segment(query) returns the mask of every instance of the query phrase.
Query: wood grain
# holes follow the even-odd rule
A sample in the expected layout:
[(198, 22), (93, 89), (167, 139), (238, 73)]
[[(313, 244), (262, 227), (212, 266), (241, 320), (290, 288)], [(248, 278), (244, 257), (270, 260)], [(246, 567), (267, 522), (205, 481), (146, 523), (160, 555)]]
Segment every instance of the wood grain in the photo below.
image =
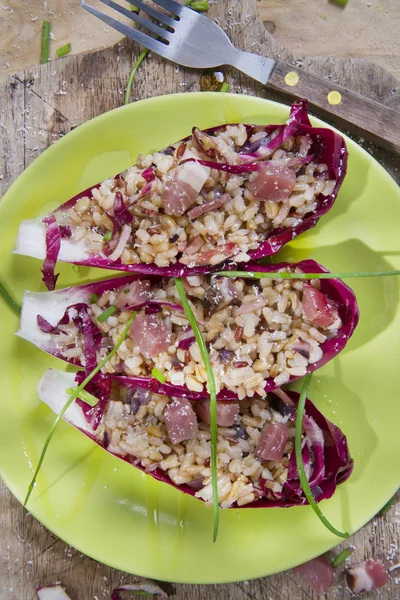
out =
[[(132, 43), (126, 41), (112, 48), (96, 53), (67, 57), (54, 64), (26, 69), (0, 83), (0, 184), (2, 193), (30, 163), (47, 147), (80, 123), (122, 104), (124, 89), (130, 68), (141, 50)], [(3, 484), (0, 490), (0, 516), (2, 531), (0, 538), (0, 600), (35, 600), (34, 585), (63, 581), (72, 600), (109, 600), (111, 589), (121, 582), (133, 581), (135, 577), (97, 563), (68, 546), (49, 532), (24, 509)], [(290, 572), (253, 581), (214, 586), (164, 585), (173, 600), (316, 600), (316, 595)], [(311, 58), (302, 61), (303, 66), (317, 75), (323, 74), (355, 91), (392, 107), (399, 107), (399, 96), (390, 92), (397, 86), (396, 80), (384, 71), (356, 59), (333, 61), (329, 59)], [(213, 4), (213, 13), (238, 46), (246, 50), (273, 54), (291, 63), (299, 58), (283, 49), (268, 33), (258, 17), (256, 1), (252, 0), (226, 0), (222, 11), (221, 3)], [(400, 498), (386, 516), (375, 519), (352, 537), (351, 542), (356, 548), (352, 560), (361, 560), (367, 557), (382, 557), (388, 564), (400, 561), (397, 545), (400, 535)], [(173, 92), (199, 90), (199, 73), (177, 68), (156, 56), (147, 58), (135, 78), (132, 100)], [(235, 71), (226, 69), (232, 91), (277, 99), (274, 95)], [(366, 148), (399, 180), (399, 157), (367, 144)], [(400, 588), (394, 575), (389, 587), (364, 597), (369, 600), (395, 600), (400, 598)], [(338, 587), (328, 591), (327, 600), (349, 600), (352, 594), (344, 587), (343, 568), (338, 571)]]

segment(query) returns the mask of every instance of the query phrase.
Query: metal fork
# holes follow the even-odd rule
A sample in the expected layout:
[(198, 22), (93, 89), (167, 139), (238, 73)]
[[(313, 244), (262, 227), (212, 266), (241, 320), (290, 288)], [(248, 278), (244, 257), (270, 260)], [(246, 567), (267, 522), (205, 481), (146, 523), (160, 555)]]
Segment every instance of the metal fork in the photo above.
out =
[(393, 151), (400, 152), (400, 116), (396, 111), (284, 62), (257, 55), (237, 49), (219, 26), (208, 18), (172, 0), (152, 0), (157, 5), (171, 14), (168, 15), (138, 0), (130, 0), (129, 4), (133, 5), (153, 20), (142, 16), (110, 0), (100, 0), (106, 5), (148, 30), (148, 34), (115, 19), (88, 5), (85, 1), (81, 2), (82, 7), (107, 24), (143, 46), (167, 59), (186, 67), (199, 68), (211, 68), (223, 65), (231, 65), (273, 90), (290, 97), (306, 97), (314, 109), (323, 116), (330, 118), (334, 115), (339, 124), (360, 135)]

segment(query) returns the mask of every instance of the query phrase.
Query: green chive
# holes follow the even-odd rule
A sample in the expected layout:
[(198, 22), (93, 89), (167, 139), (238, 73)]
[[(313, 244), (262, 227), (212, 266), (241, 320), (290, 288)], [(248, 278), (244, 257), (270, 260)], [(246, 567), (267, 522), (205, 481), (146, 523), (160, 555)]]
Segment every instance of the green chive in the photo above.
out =
[(125, 289), (124, 289), (123, 293), (126, 294), (128, 294), (130, 290), (131, 289), (127, 288)]
[(286, 272), (268, 272), (226, 271), (218, 272), (214, 275), (237, 278), (235, 277), (259, 279), (267, 278), (272, 279), (338, 279), (359, 278), (374, 277), (395, 276), (400, 275), (400, 270), (390, 270), (392, 271), (364, 272), (359, 272), (351, 273), (346, 272), (340, 273), (308, 273), (300, 272), (296, 273)]
[(48, 62), (49, 58), (49, 51), (50, 29), (50, 21), (43, 21), (42, 26), (41, 49), (40, 64), (44, 64)]
[(338, 4), (343, 5), (341, 6), (346, 6), (348, 2), (348, 0), (332, 0)]
[(106, 242), (110, 241), (112, 237), (112, 233), (111, 231), (107, 231), (104, 235), (103, 237), (103, 241)]
[(299, 476), (301, 487), (310, 505), (313, 509), (317, 516), (326, 527), (330, 531), (336, 535), (343, 538), (348, 538), (349, 536), (348, 532), (343, 533), (339, 531), (329, 522), (320, 509), (314, 498), (305, 472), (302, 454), (302, 441), (303, 419), (305, 408), (305, 403), (312, 374), (308, 374), (304, 379), (297, 408), (295, 428), (295, 450), (296, 464)]
[(110, 305), (107, 309), (102, 312), (97, 318), (98, 322), (102, 323), (105, 321), (117, 311), (117, 307), (113, 305)]
[(335, 558), (332, 562), (332, 565), (335, 569), (339, 566), (352, 554), (353, 550), (352, 548), (346, 548), (338, 555)]
[(158, 380), (161, 384), (165, 383), (166, 379), (162, 372), (156, 368), (153, 368), (152, 371), (152, 376), (153, 378)]
[(68, 43), (61, 47), (56, 50), (56, 53), (58, 57), (62, 57), (68, 54), (71, 50), (71, 43)]
[(93, 293), (93, 295), (92, 293), (89, 299), (89, 303), (91, 304), (95, 304), (97, 302), (98, 298), (97, 294)]
[[(78, 398), (80, 399), (84, 402), (92, 407), (96, 406), (99, 401), (99, 399), (85, 390), (80, 390)], [(65, 390), (68, 395), (70, 395), (75, 394), (75, 390), (73, 388), (69, 388)]]
[(0, 295), (6, 304), (8, 304), (11, 309), (19, 316), (21, 315), (21, 308), (8, 292), (4, 285), (0, 282)]
[(117, 343), (109, 353), (73, 392), (57, 416), (48, 434), (40, 456), (39, 461), (28, 489), (24, 502), (24, 506), (26, 506), (36, 482), (37, 477), (46, 454), (51, 439), (58, 424), (69, 407), (80, 394), (85, 387), (102, 368), (116, 353), (125, 339), (129, 331), (131, 325), (137, 313), (133, 313), (127, 322), (121, 335)]
[(379, 516), (382, 516), (386, 514), (392, 505), (395, 501), (396, 497), (396, 493), (383, 507), (379, 512)]
[(226, 82), (224, 82), (221, 86), (220, 90), (218, 91), (225, 93), (229, 91), (229, 84)]
[(209, 10), (209, 1), (207, 0), (188, 0), (190, 1), (184, 3), (184, 5), (196, 11), (201, 12), (205, 12)]
[(139, 8), (132, 4), (130, 4), (130, 11), (134, 13), (139, 14), (140, 11)]
[(186, 296), (185, 290), (181, 279), (175, 277), (174, 281), (186, 316), (193, 331), (201, 353), (207, 375), (210, 400), (210, 420), (211, 442), (211, 458), (212, 486), (213, 505), (214, 517), (213, 542), (217, 539), (219, 520), (218, 486), (217, 479), (217, 409), (216, 388), (214, 376), (207, 347), (199, 327), (195, 316)]
[(129, 102), (132, 85), (135, 74), (138, 68), (144, 59), (147, 55), (149, 51), (150, 50), (147, 49), (143, 50), (139, 57), (133, 66), (129, 77), (125, 94), (124, 103), (125, 105), (130, 103)]

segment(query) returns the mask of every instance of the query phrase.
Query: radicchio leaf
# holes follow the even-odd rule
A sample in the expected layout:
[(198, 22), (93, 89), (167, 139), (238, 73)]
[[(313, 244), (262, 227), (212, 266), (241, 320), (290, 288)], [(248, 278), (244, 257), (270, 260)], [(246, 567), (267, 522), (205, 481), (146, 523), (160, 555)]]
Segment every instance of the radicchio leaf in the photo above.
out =
[(134, 594), (152, 596), (155, 598), (159, 598), (164, 600), (168, 600), (169, 597), (166, 592), (159, 587), (156, 583), (150, 580), (142, 580), (133, 584), (124, 584), (113, 590), (111, 600), (121, 600), (120, 592), (128, 591)]
[(55, 275), (54, 271), (57, 261), (61, 245), (61, 233), (55, 216), (52, 214), (43, 219), (43, 223), (45, 224), (46, 238), (46, 256), (42, 268), (42, 280), (49, 291), (54, 290), (59, 274)]

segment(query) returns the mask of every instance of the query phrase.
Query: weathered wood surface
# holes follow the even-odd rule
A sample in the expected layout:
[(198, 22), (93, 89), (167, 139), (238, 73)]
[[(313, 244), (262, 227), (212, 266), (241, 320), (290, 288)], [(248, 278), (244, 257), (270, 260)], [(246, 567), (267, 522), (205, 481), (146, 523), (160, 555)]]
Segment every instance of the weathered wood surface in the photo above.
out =
[[(125, 41), (115, 47), (96, 53), (68, 57), (54, 64), (26, 69), (0, 83), (0, 193), (5, 191), (16, 178), (43, 150), (73, 127), (95, 116), (122, 104), (124, 88), (131, 66), (138, 55), (139, 47)], [(110, 590), (122, 581), (132, 581), (134, 577), (97, 563), (79, 553), (54, 536), (24, 510), (4, 486), (0, 490), (0, 513), (2, 532), (0, 539), (0, 600), (35, 600), (34, 585), (63, 581), (73, 600), (102, 600), (110, 597)], [(317, 596), (290, 573), (276, 575), (255, 581), (216, 586), (165, 585), (174, 600), (201, 600), (206, 598), (224, 600), (315, 600)], [(384, 70), (355, 59), (336, 60), (312, 58), (303, 60), (302, 64), (313, 73), (326, 76), (354, 90), (398, 109), (400, 103), (399, 93), (393, 92), (399, 83)], [(269, 35), (259, 18), (255, 0), (226, 0), (223, 12), (218, 4), (213, 5), (212, 16), (217, 17), (235, 42), (244, 49), (278, 55), (285, 60), (294, 61), (297, 57), (281, 48)], [(144, 62), (135, 79), (133, 100), (168, 93), (199, 90), (199, 73), (177, 68), (153, 55)], [(398, 501), (385, 517), (376, 518), (351, 538), (356, 549), (352, 558), (359, 560), (369, 557), (381, 557), (390, 565), (400, 561), (397, 543), (400, 536), (400, 506)], [(238, 73), (226, 70), (232, 91), (268, 97), (263, 88)], [(400, 576), (394, 572), (390, 586), (379, 592), (373, 592), (366, 596), (370, 600), (395, 600), (400, 598)], [(368, 148), (399, 181), (399, 158), (367, 144)], [(338, 586), (327, 593), (328, 600), (347, 600), (352, 596), (344, 584), (343, 571), (338, 569)]]
[[(398, 34), (400, 23), (400, 4), (398, 0), (351, 0), (344, 9), (332, 0), (259, 0), (258, 6), (262, 20), (282, 46), (304, 56), (341, 57), (365, 58), (384, 68), (395, 76), (400, 77), (400, 40)], [(80, 7), (80, 0), (24, 0), (4, 0), (0, 5), (0, 79), (21, 69), (35, 64), (39, 60), (40, 50), (40, 32), (42, 21), (47, 18), (51, 23), (54, 38), (50, 46), (50, 57), (56, 60), (56, 49), (68, 42), (72, 43), (72, 54), (108, 47), (120, 40), (122, 35), (107, 26), (99, 26), (89, 14)], [(91, 0), (91, 4), (107, 12), (107, 8), (97, 0)], [(222, 3), (226, 0), (215, 0)]]

